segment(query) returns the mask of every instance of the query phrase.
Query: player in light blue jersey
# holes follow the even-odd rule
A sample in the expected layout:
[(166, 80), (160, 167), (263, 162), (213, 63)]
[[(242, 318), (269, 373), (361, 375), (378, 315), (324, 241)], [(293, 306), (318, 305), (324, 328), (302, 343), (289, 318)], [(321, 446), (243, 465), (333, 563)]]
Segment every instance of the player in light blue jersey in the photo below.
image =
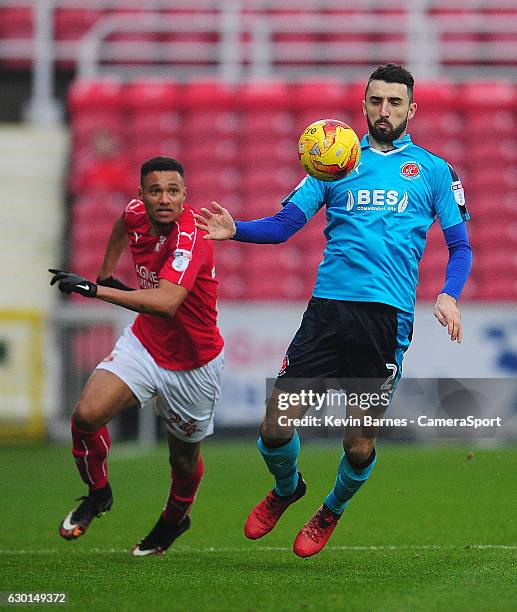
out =
[[(328, 223), (324, 231), (327, 242), (312, 296), (299, 329), (289, 347), (266, 410), (258, 445), (269, 471), (275, 476), (275, 488), (250, 512), (244, 532), (249, 539), (260, 538), (272, 530), (285, 510), (305, 494), (306, 486), (297, 466), (300, 444), (295, 427), (279, 425), (279, 415), (302, 416), (303, 410), (290, 406), (287, 413), (279, 410), (280, 393), (316, 387), (323, 380), (347, 379), (340, 389), (360, 379), (366, 391), (393, 392), (400, 377), (403, 355), (411, 340), (419, 261), (424, 251), (428, 229), (438, 219), (450, 251), (445, 283), (436, 301), (434, 312), (439, 322), (448, 329), (451, 340), (461, 342), (462, 328), (460, 313), (456, 304), (470, 271), (472, 257), (465, 224), (469, 217), (460, 178), (446, 161), (413, 143), (407, 131), (408, 121), (414, 117), (417, 108), (413, 98), (413, 76), (401, 66), (386, 64), (372, 73), (366, 87), (363, 108), (369, 131), (361, 143), (361, 162), (351, 175), (331, 184), (307, 176), (283, 201), (284, 208), (274, 216), (249, 222), (234, 222), (228, 211), (216, 203), (197, 217), (198, 227), (209, 232), (204, 238), (219, 240), (230, 239), (259, 243), (276, 243), (285, 241), (325, 206)], [(350, 500), (371, 474), (376, 462), (375, 442), (376, 428), (346, 427), (343, 441), (344, 453), (340, 461), (335, 485), (314, 515), (298, 533), (292, 548), (298, 556), (308, 557), (317, 553), (325, 546)], [(383, 414), (384, 407), (372, 411), (378, 416)]]

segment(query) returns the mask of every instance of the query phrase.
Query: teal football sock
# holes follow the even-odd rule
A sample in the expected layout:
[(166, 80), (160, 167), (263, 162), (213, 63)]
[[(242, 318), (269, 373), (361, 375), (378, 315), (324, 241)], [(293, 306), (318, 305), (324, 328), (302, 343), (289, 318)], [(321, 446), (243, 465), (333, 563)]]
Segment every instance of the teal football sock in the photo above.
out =
[(276, 483), (273, 491), (280, 496), (288, 496), (293, 494), (296, 489), (298, 482), (298, 471), (297, 460), (300, 450), (300, 441), (297, 432), (295, 432), (293, 438), (285, 445), (278, 447), (269, 447), (264, 444), (260, 436), (257, 442), (258, 448), (264, 459), (269, 470), (275, 478)]
[(348, 461), (345, 452), (342, 456), (339, 464), (336, 482), (333, 489), (325, 499), (324, 504), (333, 512), (340, 515), (348, 505), (349, 501), (369, 477), (375, 466), (376, 462), (376, 455), (374, 454), (372, 461), (366, 467), (359, 469), (352, 467)]

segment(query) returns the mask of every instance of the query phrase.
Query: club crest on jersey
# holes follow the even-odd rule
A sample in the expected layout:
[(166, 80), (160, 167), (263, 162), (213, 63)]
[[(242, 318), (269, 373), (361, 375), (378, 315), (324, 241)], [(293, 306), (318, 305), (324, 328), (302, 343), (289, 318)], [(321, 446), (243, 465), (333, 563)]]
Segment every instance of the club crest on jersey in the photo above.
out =
[(175, 271), (182, 272), (186, 270), (189, 264), (192, 257), (192, 253), (183, 249), (176, 249), (173, 254), (174, 257), (172, 263), (172, 267)]
[(289, 359), (288, 355), (285, 355), (282, 362), (279, 372), (278, 371), (278, 376), (280, 376), (284, 375), (289, 364)]
[(460, 179), (459, 181), (454, 181), (451, 185), (451, 189), (453, 193), (456, 203), (460, 206), (465, 206), (465, 199), (464, 190)]
[(419, 178), (420, 174), (420, 166), (415, 162), (405, 162), (401, 167), (400, 173), (402, 177), (409, 180), (413, 180)]

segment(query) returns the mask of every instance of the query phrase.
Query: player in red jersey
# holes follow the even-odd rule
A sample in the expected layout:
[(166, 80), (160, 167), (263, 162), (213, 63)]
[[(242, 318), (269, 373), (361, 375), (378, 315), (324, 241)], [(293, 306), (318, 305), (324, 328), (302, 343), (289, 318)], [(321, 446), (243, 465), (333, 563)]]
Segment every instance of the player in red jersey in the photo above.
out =
[[(189, 512), (203, 474), (203, 463), (200, 451), (201, 441), (213, 431), (213, 410), (219, 397), (223, 364), (223, 341), (217, 326), (216, 298), (217, 282), (215, 278), (213, 248), (195, 226), (194, 211), (186, 202), (183, 167), (175, 159), (156, 157), (142, 164), (138, 199), (132, 200), (114, 226), (97, 282), (92, 282), (72, 273), (54, 269), (51, 285), (57, 283), (63, 293), (75, 293), (113, 303), (140, 313), (119, 339), (112, 353), (99, 364), (88, 380), (72, 416), (73, 455), (82, 479), (89, 489), (81, 504), (66, 516), (59, 528), (61, 537), (72, 540), (84, 534), (92, 520), (110, 509), (112, 504), (112, 493), (108, 478), (107, 462), (110, 446), (107, 424), (118, 414), (132, 405), (151, 403), (167, 427), (170, 465), (172, 470), (170, 490), (164, 510), (152, 531), (131, 550), (136, 557), (163, 553), (190, 525)], [(127, 245), (131, 247), (140, 289), (132, 290), (113, 277), (117, 262)]]

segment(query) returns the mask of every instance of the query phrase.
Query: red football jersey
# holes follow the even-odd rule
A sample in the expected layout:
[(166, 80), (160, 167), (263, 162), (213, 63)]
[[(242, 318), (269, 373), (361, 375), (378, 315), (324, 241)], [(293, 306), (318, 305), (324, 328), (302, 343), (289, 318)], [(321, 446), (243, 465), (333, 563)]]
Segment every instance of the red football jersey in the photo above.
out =
[(157, 287), (160, 277), (186, 288), (189, 293), (172, 318), (140, 313), (133, 323), (132, 331), (151, 355), (159, 366), (173, 370), (191, 370), (202, 366), (216, 357), (223, 349), (223, 340), (218, 329), (216, 305), (218, 282), (215, 277), (213, 245), (202, 237), (202, 232), (196, 228), (192, 208), (186, 204), (182, 213), (175, 222), (170, 233), (157, 236), (151, 235), (151, 228), (143, 202), (137, 199), (130, 201), (123, 214), (123, 219), (129, 239), (139, 285), (141, 289)]

